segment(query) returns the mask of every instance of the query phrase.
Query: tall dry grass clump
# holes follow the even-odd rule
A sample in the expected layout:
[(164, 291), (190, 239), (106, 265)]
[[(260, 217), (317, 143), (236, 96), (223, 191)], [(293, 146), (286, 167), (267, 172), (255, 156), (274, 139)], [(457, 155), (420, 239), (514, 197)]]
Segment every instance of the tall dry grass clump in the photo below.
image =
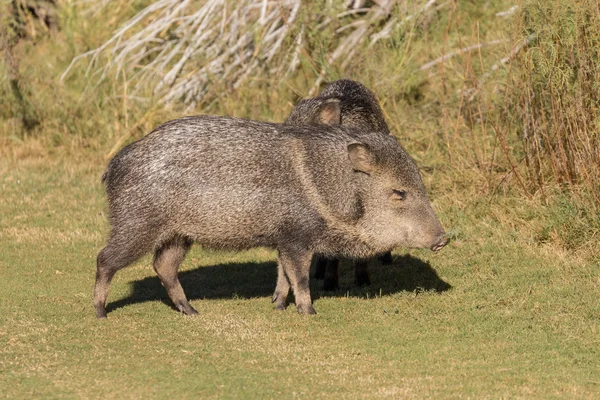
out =
[(569, 190), (589, 196), (589, 205), (598, 210), (600, 198), (600, 4), (595, 0), (573, 2), (556, 0), (547, 2), (531, 1), (523, 5), (520, 22), (522, 35), (536, 34), (536, 40), (520, 54), (510, 85), (510, 92), (516, 113), (508, 122), (508, 129), (516, 129), (522, 144), (530, 184), (533, 189), (542, 190), (549, 184), (557, 183)]
[[(369, 2), (357, 0), (329, 2), (322, 4), (297, 0), (268, 1), (264, 0), (210, 0), (200, 3), (188, 0), (159, 0), (148, 5), (127, 21), (102, 45), (76, 57), (60, 79), (67, 77), (72, 67), (84, 62), (89, 76), (100, 82), (108, 76), (124, 76), (133, 96), (149, 95), (164, 105), (184, 104), (190, 110), (203, 107), (216, 96), (211, 89), (217, 87), (236, 90), (249, 78), (271, 80), (285, 79), (299, 67), (303, 61), (308, 62), (316, 77), (313, 87), (317, 89), (331, 64), (339, 63), (342, 68), (350, 62), (354, 54), (366, 43), (370, 46), (383, 39), (389, 38), (396, 28), (434, 8), (437, 0), (418, 0), (409, 8), (394, 0), (380, 0)], [(111, 2), (92, 2), (88, 11), (97, 13)], [(315, 47), (325, 47), (325, 51), (315, 57)]]

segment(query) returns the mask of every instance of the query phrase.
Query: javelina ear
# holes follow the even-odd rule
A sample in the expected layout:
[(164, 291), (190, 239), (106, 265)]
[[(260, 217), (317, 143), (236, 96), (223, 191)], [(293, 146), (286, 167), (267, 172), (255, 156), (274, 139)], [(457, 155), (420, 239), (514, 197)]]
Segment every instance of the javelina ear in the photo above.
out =
[(362, 172), (370, 175), (376, 168), (376, 158), (368, 145), (359, 143), (353, 143), (348, 146), (348, 156), (354, 170)]
[(341, 115), (340, 104), (339, 99), (332, 98), (324, 101), (319, 105), (317, 120), (318, 123), (328, 125), (339, 125), (341, 122)]

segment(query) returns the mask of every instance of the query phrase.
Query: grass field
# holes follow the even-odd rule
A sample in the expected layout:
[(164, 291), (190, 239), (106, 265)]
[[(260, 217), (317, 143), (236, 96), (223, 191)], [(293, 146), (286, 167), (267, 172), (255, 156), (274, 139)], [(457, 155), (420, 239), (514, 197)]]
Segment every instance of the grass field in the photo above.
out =
[[(276, 57), (235, 88), (232, 82), (215, 80), (194, 109), (181, 104), (166, 107), (153, 96), (156, 78), (135, 89), (139, 69), (153, 60), (150, 56), (99, 82), (95, 71), (114, 58), (105, 52), (86, 76), (90, 59), (82, 60), (60, 81), (72, 58), (106, 43), (120, 27), (154, 0), (97, 2), (33, 1), (0, 4), (0, 398), (157, 398), (578, 398), (600, 399), (600, 192), (598, 187), (600, 131), (600, 9), (597, 1), (398, 1), (393, 14), (402, 22), (389, 39), (359, 45), (347, 64), (326, 61), (354, 26), (356, 16), (337, 17), (347, 1), (335, 0), (327, 8), (305, 1), (295, 28), (306, 27), (298, 70), (288, 76), (270, 74), (271, 67), (284, 59)], [(322, 292), (320, 280), (310, 282), (316, 316), (299, 316), (292, 305), (284, 312), (273, 311), (270, 299), (276, 280), (275, 253), (267, 248), (232, 254), (194, 247), (182, 265), (179, 277), (199, 316), (190, 318), (175, 312), (147, 257), (116, 275), (110, 290), (107, 320), (96, 320), (92, 304), (95, 260), (108, 232), (106, 201), (100, 177), (111, 154), (163, 122), (187, 114), (215, 114), (282, 122), (298, 99), (307, 95), (324, 70), (325, 82), (345, 77), (361, 81), (376, 93), (392, 131), (418, 164), (434, 207), (452, 241), (440, 252), (396, 250), (393, 266), (370, 265), (372, 286), (357, 288), (353, 283), (353, 266), (347, 261), (341, 266), (340, 291)], [(54, 23), (46, 25), (29, 7), (33, 4), (55, 6)], [(176, 25), (157, 31), (156, 43), (177, 38)], [(206, 63), (200, 56), (182, 74), (183, 78)], [(421, 14), (414, 11), (427, 3), (433, 6)], [(252, 36), (260, 41), (266, 25)], [(95, 14), (92, 5), (108, 5)], [(320, 29), (327, 16), (334, 23)], [(383, 29), (384, 19), (371, 28)]]
[[(397, 254), (393, 266), (372, 265), (372, 286), (359, 290), (352, 285), (352, 265), (343, 265), (339, 292), (320, 292), (320, 282), (310, 283), (318, 316), (299, 316), (292, 305), (284, 312), (273, 311), (269, 300), (277, 277), (273, 252), (262, 249), (241, 253), (223, 253), (194, 248), (182, 266), (182, 283), (200, 316), (189, 318), (174, 312), (147, 259), (117, 274), (108, 303), (109, 319), (100, 321), (94, 317), (91, 297), (96, 257), (107, 231), (103, 190), (100, 184), (101, 163), (76, 163), (52, 159), (1, 161), (0, 234), (0, 396), (7, 398), (222, 398), (385, 398), (482, 398), (517, 397), (596, 398), (600, 393), (600, 305), (598, 298), (600, 283), (598, 264), (532, 241), (517, 225), (512, 230), (493, 217), (511, 204), (480, 203), (476, 200), (440, 198), (434, 203), (455, 241), (438, 254), (422, 251)], [(528, 205), (515, 198), (512, 206), (525, 216)]]

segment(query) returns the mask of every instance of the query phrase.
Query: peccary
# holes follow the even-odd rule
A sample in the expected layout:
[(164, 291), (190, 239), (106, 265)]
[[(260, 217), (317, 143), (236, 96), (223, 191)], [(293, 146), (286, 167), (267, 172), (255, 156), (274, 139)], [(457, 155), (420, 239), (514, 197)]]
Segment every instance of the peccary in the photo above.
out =
[(97, 318), (107, 317), (105, 305), (110, 282), (115, 273), (149, 252), (154, 252), (154, 268), (176, 308), (185, 314), (198, 314), (187, 300), (176, 271), (193, 242), (217, 249), (244, 249), (263, 246), (278, 249), (278, 262), (283, 271), (276, 295), (276, 308), (283, 308), (291, 286), (299, 313), (314, 314), (308, 283), (311, 257), (316, 253), (332, 257), (364, 258), (387, 251), (396, 246), (429, 247), (436, 252), (446, 244), (445, 234), (429, 203), (418, 170), (410, 157), (392, 136), (377, 135), (343, 127), (311, 126), (292, 126), (216, 116), (198, 116), (182, 118), (165, 123), (143, 138), (123, 148), (109, 163), (103, 178), (107, 191), (111, 229), (106, 246), (98, 254), (94, 301)]
[[(328, 84), (320, 94), (316, 97), (301, 100), (294, 108), (285, 122), (286, 124), (301, 125), (342, 125), (361, 129), (386, 135), (390, 133), (381, 108), (373, 92), (358, 82), (346, 79), (341, 79)], [(338, 274), (339, 258), (328, 259), (319, 256), (316, 261), (316, 269), (314, 277), (318, 279), (324, 279), (323, 290), (333, 290), (339, 287), (339, 279)], [(369, 274), (367, 260), (355, 260), (355, 283), (359, 286), (371, 284)], [(383, 264), (392, 264), (392, 256), (389, 252), (378, 257)]]
[(388, 135), (390, 131), (384, 117), (383, 112), (373, 92), (358, 82), (347, 79), (343, 79), (329, 83), (317, 97), (300, 100), (284, 123), (296, 125), (318, 125), (322, 124), (331, 125), (342, 125), (361, 129), (365, 131), (382, 133)]

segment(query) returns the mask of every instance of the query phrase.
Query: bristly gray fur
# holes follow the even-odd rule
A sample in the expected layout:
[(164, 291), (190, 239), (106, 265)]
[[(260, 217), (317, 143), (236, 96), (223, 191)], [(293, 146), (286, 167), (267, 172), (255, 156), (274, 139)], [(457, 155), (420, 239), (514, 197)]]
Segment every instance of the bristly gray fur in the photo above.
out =
[[(165, 123), (143, 138), (125, 147), (109, 162), (104, 178), (108, 199), (111, 230), (106, 246), (98, 256), (94, 304), (98, 318), (106, 316), (105, 304), (110, 282), (115, 273), (151, 251), (155, 254), (154, 267), (176, 307), (188, 315), (196, 312), (189, 304), (177, 277), (177, 269), (191, 243), (196, 242), (204, 246), (223, 249), (242, 249), (264, 246), (278, 249), (280, 262), (295, 294), (299, 312), (314, 313), (308, 288), (308, 270), (312, 253), (334, 256), (365, 257), (402, 245), (413, 247), (429, 247), (438, 243), (443, 231), (429, 204), (416, 165), (392, 136), (377, 135), (343, 127), (292, 126), (216, 116), (198, 116), (183, 118)], [(373, 173), (359, 172), (349, 155), (352, 143), (373, 160)], [(411, 202), (393, 203), (393, 188), (411, 192)]]

